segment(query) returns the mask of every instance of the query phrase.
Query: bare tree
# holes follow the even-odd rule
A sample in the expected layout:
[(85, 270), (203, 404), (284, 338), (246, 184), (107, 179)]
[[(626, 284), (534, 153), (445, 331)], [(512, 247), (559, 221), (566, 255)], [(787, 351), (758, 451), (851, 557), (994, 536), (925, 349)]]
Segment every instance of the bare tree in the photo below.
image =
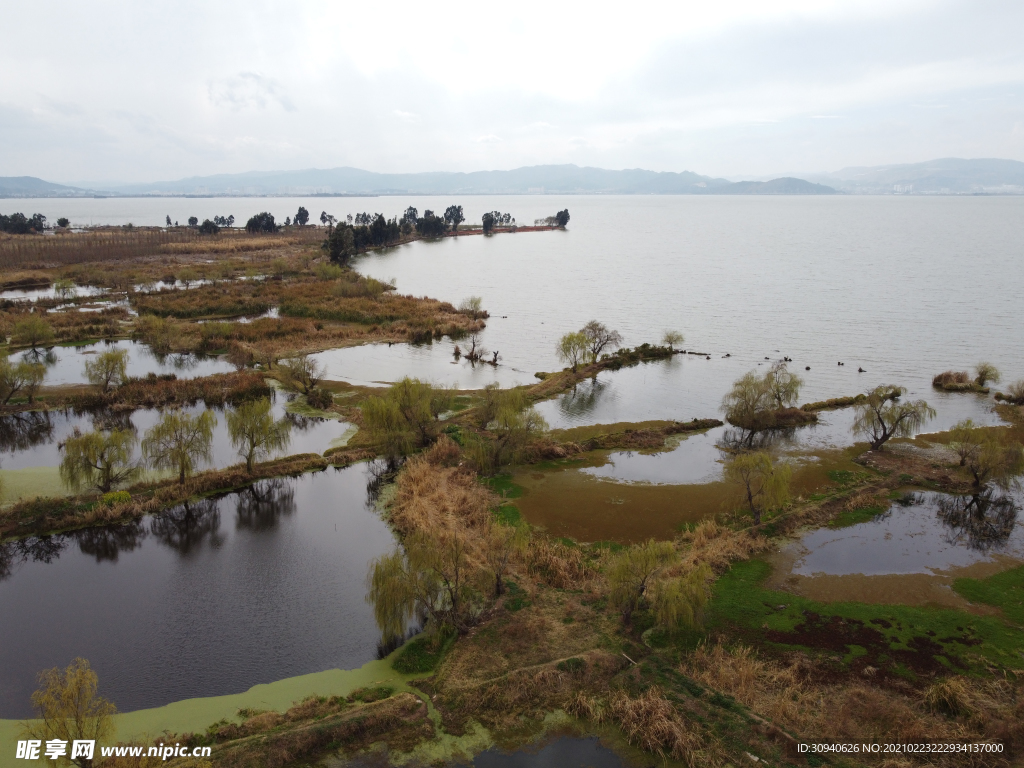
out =
[(592, 362), (596, 362), (604, 349), (620, 346), (622, 341), (621, 333), (609, 329), (603, 324), (596, 320), (591, 320), (580, 331), (586, 339), (588, 348)]

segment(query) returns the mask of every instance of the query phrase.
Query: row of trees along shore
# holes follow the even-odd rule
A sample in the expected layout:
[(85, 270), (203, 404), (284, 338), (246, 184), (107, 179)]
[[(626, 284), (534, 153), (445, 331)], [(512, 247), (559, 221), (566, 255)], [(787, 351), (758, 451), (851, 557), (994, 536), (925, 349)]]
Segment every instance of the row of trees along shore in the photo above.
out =
[[(146, 468), (174, 472), (182, 485), (202, 463), (212, 461), (212, 440), (217, 418), (212, 410), (194, 413), (176, 409), (164, 412), (158, 422), (146, 432), (141, 442), (141, 459), (135, 458), (135, 449), (140, 444), (133, 428), (115, 424), (106, 425), (99, 419), (97, 428), (88, 433), (77, 429), (60, 444), (62, 456), (59, 470), (62, 481), (75, 492), (90, 490), (108, 493), (137, 478)], [(247, 473), (252, 474), (256, 462), (264, 460), (288, 446), (290, 439), (290, 422), (286, 419), (274, 420), (269, 398), (244, 402), (226, 412), (225, 416), (232, 445), (246, 465)]]

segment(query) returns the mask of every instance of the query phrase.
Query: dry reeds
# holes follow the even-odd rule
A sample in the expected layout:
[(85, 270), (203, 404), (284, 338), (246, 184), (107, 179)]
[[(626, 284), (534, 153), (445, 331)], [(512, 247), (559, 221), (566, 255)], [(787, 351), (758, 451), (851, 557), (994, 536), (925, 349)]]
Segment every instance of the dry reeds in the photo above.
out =
[(950, 370), (939, 374), (933, 378), (933, 387), (949, 391), (964, 391), (973, 389), (975, 385), (969, 373), (965, 371), (954, 371)]
[(588, 560), (582, 549), (544, 536), (535, 536), (530, 542), (526, 556), (528, 573), (540, 579), (550, 586), (558, 589), (579, 588), (596, 575), (596, 569)]
[(390, 520), (395, 529), (404, 536), (417, 532), (430, 534), (455, 529), (479, 532), (483, 537), (491, 521), (490, 509), (496, 501), (492, 493), (476, 481), (475, 475), (457, 467), (441, 466), (441, 461), (451, 450), (443, 443), (425, 456), (417, 456), (407, 462), (396, 483), (396, 492), (390, 507)]
[(122, 261), (140, 258), (158, 253), (164, 246), (192, 242), (200, 237), (194, 229), (182, 229), (168, 230), (135, 228), (130, 230), (118, 229), (107, 229), (84, 233), (65, 234), (51, 237), (35, 236), (21, 236), (0, 239), (0, 269), (24, 268), (30, 266), (47, 267), (97, 261)]
[(673, 571), (688, 572), (705, 563), (716, 573), (723, 573), (732, 562), (749, 558), (752, 554), (765, 548), (768, 543), (766, 538), (746, 530), (736, 531), (721, 525), (711, 518), (700, 522), (694, 529), (681, 535), (680, 540), (686, 548), (682, 554), (682, 559), (679, 567)]
[[(824, 738), (839, 741), (924, 742), (995, 739), (1003, 741), (1009, 751), (1024, 740), (1024, 705), (1017, 702), (1017, 691), (1009, 682), (970, 681), (965, 678), (949, 678), (927, 688), (919, 699), (854, 681), (832, 685), (814, 683), (813, 669), (800, 661), (787, 664), (762, 659), (750, 648), (740, 646), (730, 649), (720, 645), (699, 647), (680, 667), (683, 672), (708, 687), (729, 694), (756, 713), (807, 738)], [(937, 765), (976, 765), (999, 764), (998, 755), (974, 757), (975, 762), (937, 761)]]
[(698, 733), (687, 725), (670, 702), (664, 696), (656, 686), (647, 689), (634, 698), (623, 691), (617, 691), (610, 697), (608, 709), (610, 717), (615, 720), (630, 742), (646, 751), (681, 760), (692, 766), (709, 766), (717, 763), (703, 749), (703, 740)]

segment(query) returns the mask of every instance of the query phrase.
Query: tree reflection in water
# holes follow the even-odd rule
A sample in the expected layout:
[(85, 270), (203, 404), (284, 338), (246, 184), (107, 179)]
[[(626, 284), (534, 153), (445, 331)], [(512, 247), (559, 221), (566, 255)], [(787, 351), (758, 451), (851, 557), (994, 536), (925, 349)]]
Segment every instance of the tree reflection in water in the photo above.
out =
[(138, 430), (132, 419), (133, 411), (98, 411), (93, 414), (92, 420), (94, 430), (101, 431), (126, 431), (137, 435)]
[(152, 518), (149, 529), (159, 542), (185, 555), (201, 545), (207, 540), (212, 547), (219, 547), (224, 541), (224, 536), (219, 533), (220, 523), (220, 501), (216, 499), (206, 499), (198, 501), (185, 503), (173, 509)]
[(560, 411), (570, 422), (590, 414), (596, 407), (603, 394), (610, 389), (609, 384), (600, 382), (596, 376), (574, 386), (571, 392), (561, 395), (558, 399), (558, 407)]
[(21, 356), (22, 361), (30, 363), (41, 363), (48, 367), (55, 365), (59, 360), (53, 348), (46, 349), (40, 348), (35, 348), (23, 352)]
[(54, 536), (32, 537), (21, 540), (8, 542), (0, 545), (0, 580), (7, 578), (12, 574), (15, 567), (23, 562), (32, 561), (50, 563), (56, 560), (68, 545), (67, 536), (63, 535)]
[(796, 432), (796, 428), (792, 427), (780, 429), (764, 430), (752, 430), (735, 427), (725, 428), (717, 444), (718, 449), (730, 452), (753, 450), (768, 450), (783, 443), (792, 441)]
[(236, 504), (236, 528), (258, 531), (268, 530), (276, 527), (281, 516), (290, 516), (296, 509), (294, 488), (287, 479), (277, 478), (258, 482), (238, 493)]
[(14, 452), (27, 450), (44, 442), (51, 442), (53, 438), (54, 425), (49, 412), (27, 412), (25, 413), (13, 414), (0, 418), (0, 452)]
[(121, 551), (129, 552), (139, 547), (148, 534), (148, 532), (140, 519), (123, 524), (88, 528), (73, 532), (70, 536), (75, 538), (82, 553), (94, 556), (97, 562), (107, 561), (116, 562)]
[(949, 529), (946, 540), (953, 544), (964, 543), (973, 549), (986, 550), (1004, 544), (1014, 530), (1019, 509), (1012, 496), (989, 487), (976, 494), (960, 496), (942, 496), (938, 503), (938, 517)]
[(394, 480), (403, 463), (402, 458), (390, 459), (377, 458), (369, 462), (366, 487), (367, 499), (367, 508), (373, 508), (385, 486)]

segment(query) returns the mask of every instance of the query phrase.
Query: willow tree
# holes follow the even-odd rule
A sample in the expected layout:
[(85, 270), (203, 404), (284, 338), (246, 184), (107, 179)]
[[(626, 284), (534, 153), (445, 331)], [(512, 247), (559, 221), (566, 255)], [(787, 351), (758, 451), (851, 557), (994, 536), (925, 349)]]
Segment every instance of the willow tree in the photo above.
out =
[(26, 395), (31, 404), (35, 395), (45, 378), (46, 369), (44, 364), (25, 361), (18, 362), (12, 364), (8, 358), (0, 356), (0, 397), (5, 405), (15, 396), (19, 393)]
[(486, 388), (484, 402), (481, 407), (481, 425), (486, 431), (485, 436), (470, 436), (466, 448), (483, 473), (491, 474), (502, 466), (515, 463), (520, 460), (526, 448), (546, 430), (548, 425), (533, 406), (529, 397), (520, 389), (503, 390), (496, 385)]
[(758, 451), (735, 455), (725, 468), (725, 479), (739, 490), (745, 504), (753, 516), (755, 525), (760, 525), (762, 516), (766, 512), (782, 508), (789, 502), (789, 487), (791, 476), (791, 467), (785, 463), (776, 463), (767, 451)]
[(290, 441), (290, 422), (286, 419), (275, 421), (272, 414), (270, 399), (264, 398), (243, 403), (227, 413), (227, 421), (230, 438), (233, 446), (245, 461), (247, 471), (250, 475), (257, 461), (268, 458), (277, 451), (285, 449)]
[(361, 406), (364, 426), (372, 437), (392, 459), (410, 452), (415, 448), (428, 445), (435, 440), (439, 432), (440, 416), (451, 409), (455, 389), (435, 385), (416, 379), (406, 377), (393, 385), (380, 397), (367, 398)]
[(979, 488), (991, 482), (1005, 488), (1015, 483), (1024, 470), (1024, 450), (1020, 444), (1015, 442), (1003, 442), (989, 430), (976, 426), (969, 418), (958, 423), (951, 431), (951, 440), (950, 445), (960, 458), (960, 466), (965, 467), (972, 477), (974, 487)]
[(986, 362), (980, 362), (975, 368), (976, 377), (974, 382), (980, 387), (985, 387), (988, 382), (999, 383), (1001, 377), (1000, 373), (996, 367), (990, 363)]
[(937, 413), (923, 400), (903, 402), (899, 399), (906, 392), (905, 388), (889, 385), (882, 385), (867, 393), (865, 401), (857, 406), (858, 410), (853, 429), (855, 434), (867, 437), (872, 450), (879, 450), (889, 440), (895, 437), (909, 437), (921, 429)]
[(404, 638), (410, 621), (417, 615), (426, 616), (430, 631), (455, 630), (465, 632), (480, 594), (477, 585), (480, 573), (471, 567), (465, 534), (456, 530), (438, 534), (416, 532), (406, 538), (404, 547), (379, 557), (370, 564), (367, 576), (367, 601), (373, 608), (376, 622), (385, 639)]
[(101, 388), (103, 392), (107, 392), (112, 385), (116, 386), (125, 382), (127, 378), (127, 369), (128, 351), (124, 349), (112, 349), (98, 354), (93, 358), (85, 362), (84, 368), (85, 376), (90, 383)]
[(48, 322), (38, 314), (33, 313), (15, 323), (13, 328), (12, 339), (15, 344), (31, 347), (33, 350), (40, 346), (45, 346), (53, 343), (55, 336), (52, 328)]
[(556, 352), (560, 360), (571, 368), (573, 373), (577, 372), (579, 365), (585, 361), (590, 347), (587, 337), (581, 332), (571, 332), (561, 337), (556, 348)]
[(96, 431), (83, 434), (76, 428), (74, 432), (63, 444), (61, 461), (59, 470), (62, 481), (72, 490), (79, 491), (90, 487), (105, 493), (135, 477), (139, 471), (138, 463), (134, 459), (134, 451), (137, 441), (135, 434), (128, 429), (115, 429), (108, 432)]
[(778, 409), (787, 408), (795, 406), (799, 397), (799, 391), (803, 384), (803, 380), (796, 374), (789, 371), (785, 361), (776, 361), (764, 376), (763, 382), (769, 401)]
[(610, 589), (610, 602), (621, 611), (623, 623), (630, 623), (633, 612), (645, 603), (648, 588), (652, 581), (664, 570), (678, 562), (679, 557), (674, 545), (670, 542), (652, 540), (631, 546), (621, 551), (609, 567), (608, 578)]
[[(115, 733), (114, 715), (118, 712), (114, 704), (98, 695), (98, 677), (84, 658), (77, 658), (65, 669), (53, 668), (39, 673), (40, 686), (31, 696), (32, 705), (36, 711), (36, 718), (22, 724), (23, 738), (46, 742), (54, 739), (65, 743), (67, 755), (58, 759), (61, 764), (88, 768), (94, 764), (94, 758), (85, 756), (76, 742), (93, 741), (100, 745), (113, 740)], [(99, 746), (95, 745), (92, 755), (98, 754)]]
[(750, 371), (734, 382), (733, 386), (723, 399), (721, 408), (725, 412), (727, 420), (734, 425), (745, 427), (754, 424), (759, 414), (769, 409), (771, 400), (763, 378), (754, 371)]
[(213, 413), (208, 410), (193, 416), (178, 409), (164, 414), (159, 422), (147, 431), (142, 442), (142, 454), (153, 468), (172, 470), (178, 474), (179, 484), (184, 484), (186, 477), (193, 474), (198, 463), (212, 460), (212, 449), (213, 428), (218, 422)]

